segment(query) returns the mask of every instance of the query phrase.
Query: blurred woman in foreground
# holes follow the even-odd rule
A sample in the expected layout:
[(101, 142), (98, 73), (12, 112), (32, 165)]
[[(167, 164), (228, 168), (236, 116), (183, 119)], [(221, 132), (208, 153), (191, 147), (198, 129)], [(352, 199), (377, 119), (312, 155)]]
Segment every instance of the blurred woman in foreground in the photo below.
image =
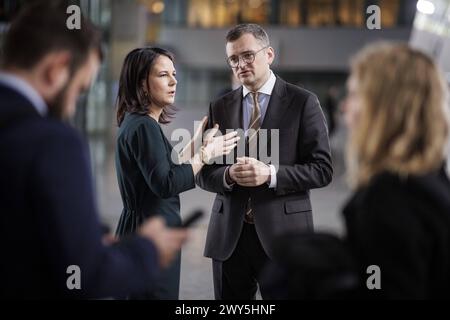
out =
[[(345, 103), (346, 121), (349, 128), (348, 155), (349, 179), (356, 192), (345, 207), (344, 213), (347, 230), (347, 241), (358, 262), (364, 288), (370, 297), (391, 298), (450, 298), (450, 183), (444, 169), (449, 126), (447, 110), (448, 106), (448, 96), (446, 84), (435, 63), (426, 55), (405, 45), (377, 44), (364, 49), (352, 60), (351, 75), (348, 81), (348, 95)], [(371, 275), (365, 272), (370, 265), (378, 265), (380, 272), (379, 290), (367, 290), (365, 280)]]

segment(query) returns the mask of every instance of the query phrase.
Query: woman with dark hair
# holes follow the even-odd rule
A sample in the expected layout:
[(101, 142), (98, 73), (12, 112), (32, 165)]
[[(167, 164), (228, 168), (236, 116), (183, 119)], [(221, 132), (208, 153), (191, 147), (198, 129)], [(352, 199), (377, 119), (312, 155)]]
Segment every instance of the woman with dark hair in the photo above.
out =
[[(119, 127), (116, 150), (116, 166), (120, 191), (124, 207), (116, 232), (119, 237), (135, 232), (137, 228), (147, 218), (158, 214), (164, 217), (168, 226), (177, 227), (181, 226), (179, 193), (195, 188), (194, 177), (210, 159), (227, 154), (233, 150), (238, 139), (236, 131), (223, 136), (213, 137), (218, 130), (217, 126), (204, 137), (205, 142), (198, 152), (194, 152), (194, 141), (201, 133), (208, 118), (205, 117), (194, 138), (185, 150), (191, 151), (181, 155), (177, 161), (173, 161), (173, 148), (161, 130), (160, 124), (168, 124), (175, 114), (174, 102), (177, 82), (172, 53), (161, 48), (140, 48), (130, 52), (125, 59), (120, 78), (117, 105), (117, 119)], [(180, 253), (175, 262), (161, 274), (155, 291), (136, 298), (142, 299), (178, 299), (180, 268)]]

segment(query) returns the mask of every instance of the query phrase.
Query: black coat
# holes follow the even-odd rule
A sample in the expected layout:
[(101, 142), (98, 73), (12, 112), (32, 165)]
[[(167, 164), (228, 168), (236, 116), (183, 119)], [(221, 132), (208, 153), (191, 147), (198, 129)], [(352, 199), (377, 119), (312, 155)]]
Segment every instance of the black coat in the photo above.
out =
[(347, 229), (347, 242), (358, 261), (364, 286), (369, 274), (365, 272), (368, 266), (375, 265), (380, 266), (381, 276), (381, 290), (364, 290), (370, 297), (393, 298), (450, 298), (450, 183), (448, 177), (443, 170), (422, 176), (413, 176), (402, 178), (385, 172), (373, 178), (368, 186), (357, 191), (344, 209), (344, 213)]
[[(158, 268), (156, 251), (152, 243), (140, 237), (133, 237), (113, 247), (103, 247), (101, 240), (101, 230), (94, 201), (89, 159), (85, 143), (74, 129), (59, 121), (40, 116), (28, 100), (19, 93), (0, 85), (0, 253), (0, 271), (1, 277), (0, 296), (4, 298), (74, 298), (107, 297), (149, 290), (148, 284), (153, 283)], [(66, 283), (69, 276), (67, 269), (72, 264), (81, 268), (81, 290), (68, 290)]]

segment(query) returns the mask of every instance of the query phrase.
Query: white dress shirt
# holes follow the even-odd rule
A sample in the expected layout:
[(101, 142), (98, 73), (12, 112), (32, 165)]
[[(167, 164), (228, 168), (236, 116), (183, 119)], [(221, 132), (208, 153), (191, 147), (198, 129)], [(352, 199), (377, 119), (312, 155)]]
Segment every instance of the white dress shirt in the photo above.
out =
[[(270, 74), (269, 78), (265, 83), (258, 91), (258, 100), (261, 112), (260, 123), (260, 127), (264, 120), (267, 109), (274, 86), (275, 86), (276, 78), (273, 72), (270, 69)], [(243, 86), (243, 125), (246, 129), (245, 134), (246, 137), (248, 133), (248, 128), (254, 106), (253, 99), (250, 93), (252, 92), (247, 87)], [(269, 188), (276, 188), (277, 185), (276, 170), (274, 165), (269, 165), (271, 173), (271, 177), (270, 181)], [(224, 185), (228, 190), (232, 189), (233, 185), (229, 185), (226, 181), (225, 177), (229, 168), (229, 166), (225, 171), (223, 179)]]

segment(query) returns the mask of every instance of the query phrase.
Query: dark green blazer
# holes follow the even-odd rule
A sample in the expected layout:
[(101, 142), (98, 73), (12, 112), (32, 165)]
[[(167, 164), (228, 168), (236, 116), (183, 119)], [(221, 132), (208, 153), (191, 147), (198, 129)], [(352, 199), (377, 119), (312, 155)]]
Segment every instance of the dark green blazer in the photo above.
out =
[(145, 218), (156, 215), (162, 215), (166, 220), (169, 226), (177, 226), (181, 225), (179, 193), (195, 187), (194, 175), (190, 164), (177, 165), (172, 162), (171, 158), (172, 146), (163, 133), (158, 122), (148, 116), (136, 114), (126, 114), (118, 132), (115, 161), (119, 186), (124, 207), (117, 229), (117, 235), (124, 235), (135, 231)]

